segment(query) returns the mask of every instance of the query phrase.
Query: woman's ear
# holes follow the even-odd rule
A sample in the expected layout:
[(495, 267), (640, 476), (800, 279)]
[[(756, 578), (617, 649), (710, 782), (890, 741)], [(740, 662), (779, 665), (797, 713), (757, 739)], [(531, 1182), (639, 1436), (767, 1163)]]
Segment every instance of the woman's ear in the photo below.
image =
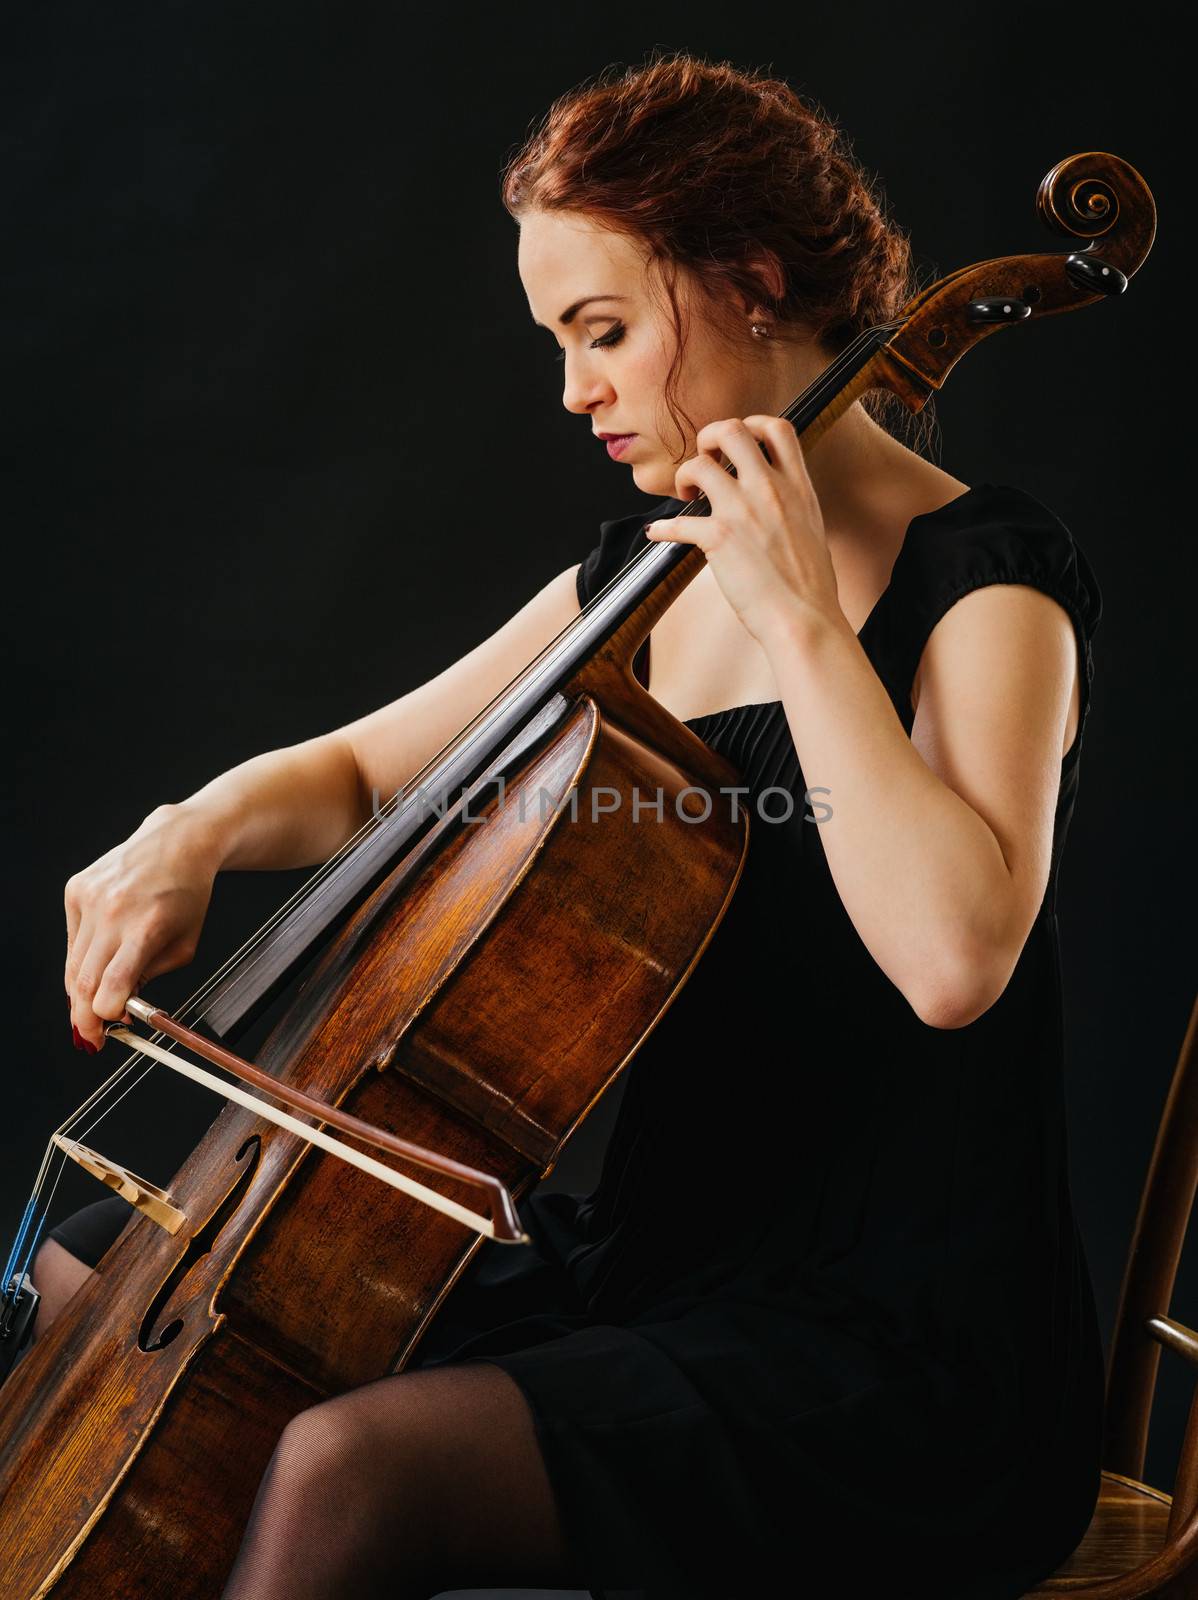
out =
[(749, 317), (773, 314), (786, 293), (786, 276), (779, 257), (773, 250), (758, 246), (745, 259), (746, 272), (756, 286), (756, 295), (742, 295), (744, 310)]

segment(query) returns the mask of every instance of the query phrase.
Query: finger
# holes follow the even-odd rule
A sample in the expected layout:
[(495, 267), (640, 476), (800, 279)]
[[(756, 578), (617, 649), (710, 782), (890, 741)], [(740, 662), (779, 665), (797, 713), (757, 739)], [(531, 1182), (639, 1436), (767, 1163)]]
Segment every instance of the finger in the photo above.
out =
[(99, 931), (92, 940), (81, 963), (73, 990), (72, 1021), (82, 1037), (98, 1048), (103, 1044), (103, 1026), (94, 1009), (94, 999), (100, 988), (107, 968), (118, 947), (118, 942), (113, 934)]
[(693, 545), (705, 551), (711, 549), (718, 527), (711, 516), (675, 516), (645, 525), (645, 536), (653, 542), (673, 542)]
[(721, 450), (735, 469), (736, 475), (748, 488), (763, 487), (768, 480), (771, 467), (762, 451), (758, 431), (750, 428), (745, 420), (733, 418), (708, 423), (696, 436), (696, 445), (701, 451), (718, 454)]
[(99, 1018), (109, 1021), (119, 1020), (133, 1022), (127, 1011), (127, 1002), (151, 976), (184, 965), (194, 957), (197, 941), (194, 935), (183, 934), (161, 948), (161, 931), (151, 923), (126, 936), (108, 964), (92, 1002), (93, 1010)]
[(82, 909), (77, 891), (73, 884), (73, 880), (69, 880), (64, 889), (64, 908), (66, 920), (67, 936), (66, 959), (64, 969), (64, 986), (69, 997), (75, 967), (72, 961), (72, 950), (77, 940), (82, 918)]
[(96, 930), (95, 919), (83, 914), (68, 954), (64, 971), (64, 977), (68, 998), (73, 1007), (80, 972), (83, 968)]
[(689, 458), (676, 472), (675, 485), (677, 497), (686, 500), (694, 498), (687, 490), (691, 489), (706, 496), (714, 512), (731, 513), (739, 492), (733, 479), (706, 454)]
[(196, 939), (185, 936), (181, 937), (153, 955), (143, 966), (138, 987), (158, 975), (185, 965), (193, 959), (197, 946)]
[(144, 935), (126, 937), (115, 952), (107, 965), (91, 1003), (95, 1015), (104, 1021), (131, 1020), (125, 1013), (126, 1002), (136, 989), (148, 956), (153, 948), (152, 942)]
[(755, 414), (742, 419), (746, 430), (768, 450), (771, 461), (777, 470), (806, 479), (808, 474), (801, 442), (792, 423), (782, 416)]

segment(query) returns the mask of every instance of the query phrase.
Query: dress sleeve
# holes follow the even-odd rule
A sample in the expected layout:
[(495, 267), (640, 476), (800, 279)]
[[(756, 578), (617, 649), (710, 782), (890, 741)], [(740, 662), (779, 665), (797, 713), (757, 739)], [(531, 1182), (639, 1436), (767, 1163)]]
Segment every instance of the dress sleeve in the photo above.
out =
[(601, 588), (649, 542), (642, 531), (647, 523), (676, 513), (684, 502), (668, 498), (644, 511), (600, 523), (599, 541), (582, 560), (577, 573), (577, 590), (580, 606), (585, 606)]
[(910, 691), (924, 646), (937, 623), (956, 602), (975, 589), (998, 582), (1036, 587), (1059, 603), (1072, 620), (1081, 662), (1079, 726), (1074, 748), (1078, 748), (1090, 702), (1094, 668), (1092, 643), (1102, 616), (1102, 593), (1086, 555), (1061, 519), (1033, 496), (1015, 487), (985, 484), (958, 515), (951, 505), (914, 523), (896, 561), (891, 581), (896, 603), (889, 610), (887, 665), (892, 696), (910, 721)]

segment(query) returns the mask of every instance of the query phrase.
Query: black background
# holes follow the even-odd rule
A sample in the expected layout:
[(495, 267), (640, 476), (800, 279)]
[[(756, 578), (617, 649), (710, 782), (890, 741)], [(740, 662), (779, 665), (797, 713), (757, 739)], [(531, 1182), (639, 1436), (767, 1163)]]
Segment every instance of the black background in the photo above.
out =
[[(1169, 169), (1167, 46), (1149, 31), (1101, 38), (1064, 23), (1048, 38), (1036, 9), (795, 10), (790, 18), (641, 6), (634, 22), (585, 6), (407, 13), (390, 6), (207, 3), (145, 9), (63, 3), (6, 26), (3, 297), (7, 389), (9, 714), (7, 988), (8, 1075), (0, 1215), (14, 1223), (49, 1133), (96, 1082), (97, 1063), (71, 1049), (63, 985), (63, 881), (130, 833), (148, 811), (253, 754), (335, 727), (413, 688), (473, 646), (596, 541), (599, 521), (649, 504), (562, 404), (551, 335), (533, 327), (516, 270), (516, 230), (497, 198), (502, 160), (557, 93), (612, 61), (637, 62), (656, 44), (772, 68), (841, 122), (911, 236), (924, 279), (994, 255), (1069, 248), (1035, 219), (1035, 188), (1053, 163), (1079, 150), (1115, 151), (1145, 175), (1161, 208), (1158, 245), (1124, 298), (990, 340), (954, 372), (939, 402), (939, 461), (962, 480), (1019, 484), (1062, 515), (1095, 566), (1105, 601), (1078, 803), (1061, 879), (1073, 1189), (1108, 1334), (1140, 1188), (1194, 993), (1192, 917), (1193, 523), (1180, 476), (1190, 459), (1160, 389), (1185, 325), (1180, 224), (1191, 197)], [(155, 1077), (96, 1142), (163, 1184), (216, 1109), (198, 1088)], [(309, 874), (223, 874), (194, 965), (151, 984), (151, 998), (177, 1005)], [(1178, 1364), (1166, 1356), (1148, 1476), (1169, 1485), (1188, 1396)], [(616, 1102), (610, 1095), (558, 1167), (552, 1186), (591, 1188)], [(1198, 1322), (1198, 1273), (1186, 1263), (1173, 1314)], [(72, 1175), (56, 1198), (55, 1216), (95, 1194)], [(110, 1042), (99, 1061), (110, 1070), (124, 1051)]]

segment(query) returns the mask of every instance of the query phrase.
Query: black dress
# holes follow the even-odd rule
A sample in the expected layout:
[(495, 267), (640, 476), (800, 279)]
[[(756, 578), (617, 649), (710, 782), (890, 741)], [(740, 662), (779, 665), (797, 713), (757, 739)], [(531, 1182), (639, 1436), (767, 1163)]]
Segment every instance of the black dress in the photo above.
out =
[[(690, 720), (689, 727), (738, 767), (749, 790), (750, 844), (740, 885), (691, 978), (634, 1057), (597, 1188), (587, 1196), (534, 1191), (519, 1206), (532, 1247), (484, 1244), (417, 1349), (411, 1368), (483, 1358), (507, 1369), (528, 1398), (565, 1528), (592, 1594), (670, 1600), (772, 1593), (780, 1580), (801, 1594), (872, 1597), (910, 1586), (925, 1600), (1016, 1600), (1068, 1556), (1085, 1532), (1098, 1494), (1104, 1360), (1091, 1283), (1071, 1204), (1062, 1076), (1064, 1043), (1055, 895), (1059, 861), (1075, 798), (1102, 596), (1086, 558), (1055, 514), (1019, 489), (985, 483), (911, 522), (885, 591), (858, 637), (910, 735), (909, 692), (925, 640), (945, 610), (973, 588), (998, 582), (1033, 585), (1059, 601), (1074, 623), (1083, 667), (1079, 735), (1062, 762), (1049, 888), (1016, 968), (1000, 999), (966, 1028), (928, 1027), (868, 954), (836, 893), (811, 805), (781, 702), (747, 705)], [(643, 522), (679, 511), (675, 500), (605, 524), (577, 575), (583, 605), (644, 545)], [(633, 665), (646, 683), (648, 640)]]

